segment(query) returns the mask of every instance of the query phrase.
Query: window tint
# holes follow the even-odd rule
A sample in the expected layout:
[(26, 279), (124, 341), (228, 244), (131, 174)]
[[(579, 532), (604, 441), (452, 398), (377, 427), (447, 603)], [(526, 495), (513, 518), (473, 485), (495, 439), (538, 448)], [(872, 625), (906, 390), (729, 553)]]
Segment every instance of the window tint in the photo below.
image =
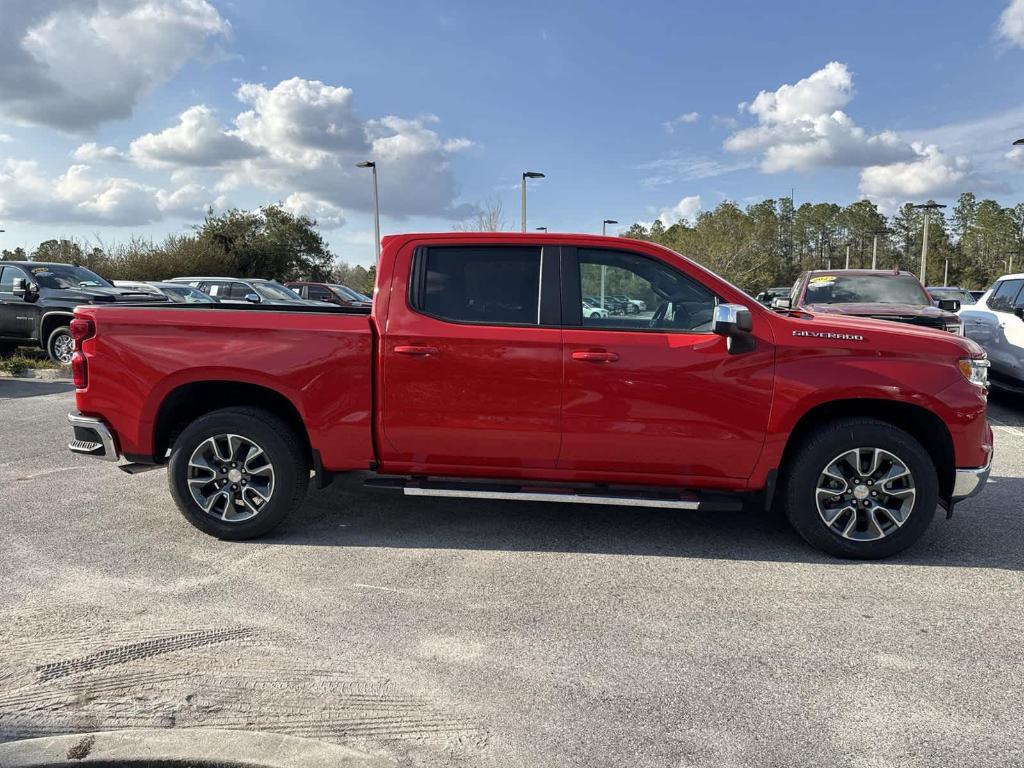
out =
[(482, 324), (513, 324), (538, 325), (541, 253), (539, 248), (507, 247), (443, 247), (427, 249), (420, 257), (421, 283), (413, 297), (414, 305), (426, 313), (443, 319)]
[(717, 298), (710, 290), (657, 260), (619, 251), (579, 249), (578, 254), (581, 297), (604, 312), (583, 312), (582, 326), (619, 330), (638, 330), (657, 329), (679, 332), (710, 332)]
[(231, 282), (227, 298), (240, 301), (245, 300), (246, 295), (253, 292), (251, 288), (247, 284), (239, 282)]
[(1024, 281), (1020, 279), (1005, 280), (998, 283), (992, 293), (987, 303), (990, 310), (1009, 313), (1013, 311), (1018, 294)]
[(321, 286), (310, 285), (305, 287), (307, 292), (304, 297), (312, 300), (323, 301), (329, 301), (334, 297), (329, 290)]

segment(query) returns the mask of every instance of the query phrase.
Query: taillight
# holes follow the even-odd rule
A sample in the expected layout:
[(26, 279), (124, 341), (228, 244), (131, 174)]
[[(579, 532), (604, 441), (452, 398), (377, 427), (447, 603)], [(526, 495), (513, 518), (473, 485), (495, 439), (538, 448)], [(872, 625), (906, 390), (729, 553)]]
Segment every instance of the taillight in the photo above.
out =
[(95, 323), (89, 318), (80, 318), (76, 317), (69, 323), (69, 331), (74, 341), (75, 346), (71, 361), (72, 376), (75, 387), (81, 389), (86, 388), (88, 383), (88, 364), (82, 349), (83, 342), (95, 335)]
[(93, 321), (89, 318), (79, 318), (75, 317), (69, 324), (69, 331), (75, 343), (75, 348), (79, 350), (81, 349), (83, 341), (95, 335), (95, 326)]
[(71, 367), (73, 380), (75, 388), (83, 389), (87, 387), (88, 381), (88, 369), (86, 360), (84, 355), (80, 350), (76, 350), (73, 354), (71, 360)]

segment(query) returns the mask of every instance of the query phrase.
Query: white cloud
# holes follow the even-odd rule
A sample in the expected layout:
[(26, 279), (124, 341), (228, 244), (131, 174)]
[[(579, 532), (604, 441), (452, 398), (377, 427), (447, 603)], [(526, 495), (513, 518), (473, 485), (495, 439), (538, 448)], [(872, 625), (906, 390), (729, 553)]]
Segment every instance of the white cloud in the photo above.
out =
[(203, 214), (210, 205), (217, 207), (213, 194), (203, 186), (197, 183), (189, 183), (169, 192), (162, 189), (156, 191), (155, 198), (159, 209), (163, 214), (187, 217), (192, 217)]
[(1017, 166), (1024, 166), (1024, 146), (1015, 146), (1004, 154), (1005, 159)]
[(683, 197), (675, 206), (661, 211), (658, 218), (666, 227), (670, 226), (682, 220), (688, 223), (692, 223), (700, 212), (702, 207), (702, 203), (700, 195)]
[(0, 133), (0, 143), (9, 143), (14, 141), (13, 137), (8, 134), (4, 133)]
[(860, 190), (863, 194), (876, 199), (914, 199), (957, 192), (968, 177), (971, 168), (966, 158), (946, 156), (936, 145), (925, 145), (916, 142), (913, 147), (917, 157), (911, 161), (865, 167), (861, 173)]
[(334, 229), (343, 226), (345, 222), (344, 211), (331, 203), (323, 200), (319, 200), (307, 193), (296, 192), (288, 196), (284, 201), (283, 206), (286, 211), (298, 216), (306, 216), (315, 220), (320, 227), (326, 229)]
[(673, 152), (660, 158), (640, 164), (635, 168), (648, 173), (639, 180), (641, 185), (648, 188), (656, 188), (679, 181), (688, 181), (715, 177), (752, 167), (753, 163), (745, 160), (724, 161), (714, 158), (679, 152)]
[(87, 165), (73, 165), (64, 174), (52, 179), (43, 176), (35, 162), (7, 160), (0, 167), (0, 213), (4, 218), (22, 221), (103, 223), (113, 225), (133, 225), (149, 223), (161, 218), (153, 189), (129, 179), (116, 177), (93, 178)]
[(773, 173), (788, 170), (805, 170), (818, 167), (857, 167), (913, 160), (914, 153), (909, 144), (890, 131), (870, 135), (841, 110), (853, 97), (853, 78), (846, 66), (838, 62), (830, 62), (826, 66), (794, 84), (784, 84), (774, 91), (762, 91), (748, 104), (741, 105), (743, 110), (757, 117), (758, 125), (738, 131), (728, 138), (723, 146), (732, 153), (762, 152), (760, 164), (762, 172)]
[(244, 141), (234, 132), (225, 130), (213, 111), (201, 104), (189, 108), (180, 115), (178, 124), (157, 133), (144, 134), (131, 142), (129, 152), (132, 158), (143, 165), (165, 165), (181, 167), (218, 167), (230, 161), (259, 155), (261, 151), (258, 147)]
[(176, 73), (185, 62), (202, 54), (213, 40), (227, 38), (231, 27), (207, 0), (53, 0), (49, 2), (3, 3), (4, 22), (0, 25), (0, 115), (19, 122), (49, 126), (68, 131), (86, 131), (105, 121), (129, 116), (140, 99)]
[(997, 35), (1011, 44), (1020, 47), (1024, 47), (1024, 0), (1012, 0), (1010, 4), (1005, 8), (1000, 17), (997, 28)]
[(75, 149), (71, 156), (77, 163), (94, 163), (106, 161), (121, 161), (125, 159), (123, 153), (115, 147), (111, 146), (100, 147), (96, 142), (89, 142), (81, 145)]
[(691, 124), (697, 122), (701, 115), (695, 111), (681, 114), (671, 120), (661, 123), (668, 133), (673, 133), (676, 128), (684, 124)]

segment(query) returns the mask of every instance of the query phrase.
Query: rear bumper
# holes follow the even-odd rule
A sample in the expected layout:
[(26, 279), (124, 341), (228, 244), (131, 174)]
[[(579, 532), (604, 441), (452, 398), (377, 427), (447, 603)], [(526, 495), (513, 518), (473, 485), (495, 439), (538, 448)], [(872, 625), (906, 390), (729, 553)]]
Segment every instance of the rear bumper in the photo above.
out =
[(113, 434), (102, 420), (71, 413), (67, 417), (72, 426), (74, 434), (73, 439), (68, 445), (69, 450), (75, 453), (100, 458), (107, 461), (117, 461), (119, 457)]
[(976, 495), (982, 491), (990, 474), (993, 454), (990, 452), (988, 461), (984, 467), (976, 468), (958, 468), (955, 473), (954, 487), (951, 500), (955, 503)]

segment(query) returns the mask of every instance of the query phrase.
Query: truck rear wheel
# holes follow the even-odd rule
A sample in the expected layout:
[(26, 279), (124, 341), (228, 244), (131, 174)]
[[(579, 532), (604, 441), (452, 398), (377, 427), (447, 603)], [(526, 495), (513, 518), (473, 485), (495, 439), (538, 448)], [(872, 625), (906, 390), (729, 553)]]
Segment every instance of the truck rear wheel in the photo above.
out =
[(70, 365), (72, 356), (74, 351), (74, 341), (72, 337), (68, 326), (59, 326), (51, 332), (48, 339), (46, 348), (49, 356), (52, 361), (61, 365)]
[(175, 503), (187, 520), (202, 531), (222, 539), (241, 540), (253, 538), (269, 532), (302, 503), (308, 487), (309, 469), (304, 448), (294, 431), (287, 423), (270, 412), (258, 408), (240, 407), (218, 410), (199, 418), (185, 429), (175, 441), (169, 465), (168, 480)]
[(887, 423), (867, 418), (841, 420), (821, 427), (803, 441), (790, 462), (782, 499), (790, 524), (812, 546), (839, 557), (863, 559), (883, 558), (901, 551), (917, 541), (931, 523), (938, 501), (938, 479), (934, 464), (926, 449), (910, 434)]

